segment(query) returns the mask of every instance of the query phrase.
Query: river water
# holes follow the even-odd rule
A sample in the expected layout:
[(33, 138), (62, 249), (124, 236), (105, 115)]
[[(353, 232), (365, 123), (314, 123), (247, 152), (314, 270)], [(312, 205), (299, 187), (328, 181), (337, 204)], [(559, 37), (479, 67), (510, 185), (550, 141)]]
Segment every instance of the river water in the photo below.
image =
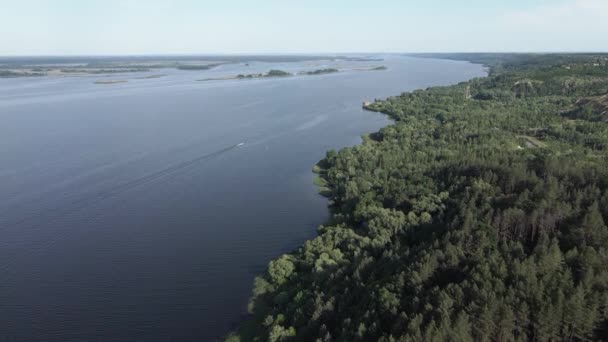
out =
[[(214, 341), (232, 329), (244, 315), (254, 276), (273, 258), (291, 250), (315, 235), (315, 228), (328, 218), (326, 200), (317, 194), (310, 168), (329, 150), (359, 144), (361, 134), (378, 130), (390, 122), (381, 114), (361, 111), (361, 102), (434, 85), (447, 85), (485, 74), (484, 67), (463, 62), (380, 55), (385, 61), (318, 61), (279, 63), (255, 62), (225, 65), (208, 71), (161, 70), (152, 73), (110, 76), (129, 82), (114, 84), (93, 84), (103, 76), (92, 77), (0, 79), (0, 341)], [(200, 79), (264, 72), (274, 68), (293, 72), (339, 66), (343, 73), (285, 78), (196, 82)], [(354, 70), (379, 65), (388, 66), (386, 71)], [(144, 79), (139, 77), (160, 73), (165, 77)]]

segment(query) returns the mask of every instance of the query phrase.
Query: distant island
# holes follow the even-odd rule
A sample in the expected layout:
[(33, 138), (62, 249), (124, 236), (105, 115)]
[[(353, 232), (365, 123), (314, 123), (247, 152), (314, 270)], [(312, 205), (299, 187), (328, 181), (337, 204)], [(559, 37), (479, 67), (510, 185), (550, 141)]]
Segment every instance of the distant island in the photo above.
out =
[(98, 84), (113, 84), (124, 83), (129, 82), (126, 80), (98, 80), (93, 83)]
[(387, 70), (389, 69), (385, 66), (374, 66), (370, 67), (364, 67), (351, 69), (354, 71), (378, 71)]
[(326, 69), (320, 69), (312, 71), (304, 72), (305, 75), (317, 75), (324, 74), (335, 73), (339, 72), (339, 70), (334, 68), (328, 68)]
[[(213, 81), (234, 80), (257, 79), (265, 78), (284, 77), (290, 77), (302, 75), (307, 76), (313, 76), (327, 74), (337, 73), (342, 72), (338, 69), (334, 68), (323, 68), (325, 69), (320, 69), (296, 73), (292, 73), (281, 70), (271, 70), (267, 73), (249, 74), (239, 74), (235, 76), (222, 77), (216, 78), (210, 78), (200, 79), (196, 81)], [(376, 67), (369, 67), (350, 69), (345, 71), (364, 71), (387, 70), (387, 67), (383, 66), (378, 66)]]
[(193, 71), (204, 70), (208, 70), (218, 66), (222, 65), (222, 63), (217, 63), (213, 64), (181, 64), (176, 67), (176, 69), (181, 70), (189, 70)]
[(136, 77), (135, 79), (151, 79), (160, 78), (165, 76), (167, 75), (161, 74), (157, 74), (153, 75), (149, 75), (140, 77)]
[(279, 70), (271, 70), (266, 73), (248, 74), (239, 74), (235, 76), (222, 77), (216, 78), (209, 78), (196, 80), (199, 81), (209, 81), (232, 80), (256, 79), (264, 78), (285, 77), (293, 76), (293, 74), (285, 71)]
[(30, 70), (21, 71), (11, 70), (0, 70), (0, 78), (6, 78), (27, 77), (33, 77), (46, 76), (46, 74), (42, 72)]
[(285, 71), (279, 70), (270, 70), (268, 73), (264, 74), (251, 74), (243, 75), (245, 74), (240, 74), (236, 76), (237, 79), (250, 78), (257, 78), (278, 77), (285, 77), (292, 76), (294, 75), (290, 73)]

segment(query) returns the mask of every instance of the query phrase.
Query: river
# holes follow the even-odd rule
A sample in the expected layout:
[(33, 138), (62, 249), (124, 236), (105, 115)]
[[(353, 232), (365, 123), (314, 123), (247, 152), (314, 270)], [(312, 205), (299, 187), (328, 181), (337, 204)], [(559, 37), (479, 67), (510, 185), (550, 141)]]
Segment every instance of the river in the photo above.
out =
[[(361, 102), (435, 85), (445, 85), (485, 75), (484, 67), (470, 63), (389, 55), (382, 62), (318, 61), (280, 63), (257, 62), (228, 64), (208, 71), (161, 70), (165, 77), (144, 79), (139, 76), (160, 73), (113, 75), (113, 79), (128, 79), (127, 83), (93, 84), (102, 76), (0, 79), (0, 309), (0, 341), (212, 341), (229, 332), (245, 315), (254, 276), (263, 271), (269, 260), (291, 250), (315, 235), (315, 228), (328, 218), (327, 201), (316, 193), (311, 168), (328, 150), (359, 144), (361, 134), (373, 132), (390, 123), (386, 116), (361, 110)], [(195, 80), (280, 69), (291, 72), (339, 66), (344, 72), (316, 76), (199, 82)], [(389, 67), (384, 71), (353, 70), (378, 65)]]

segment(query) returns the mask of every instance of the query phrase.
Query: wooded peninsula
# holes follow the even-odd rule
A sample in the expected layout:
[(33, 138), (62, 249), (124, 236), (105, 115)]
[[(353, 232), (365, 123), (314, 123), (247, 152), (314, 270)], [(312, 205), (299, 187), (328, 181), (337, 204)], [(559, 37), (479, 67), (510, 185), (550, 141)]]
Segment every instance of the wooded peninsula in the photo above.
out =
[(395, 123), (365, 137), (362, 145), (329, 152), (316, 166), (322, 191), (328, 198), (332, 218), (318, 229), (318, 236), (297, 249), (270, 262), (266, 272), (255, 279), (252, 297), (249, 304), (250, 318), (226, 341), (569, 341), (608, 340), (608, 72), (608, 54), (455, 54), (420, 56), (464, 60), (489, 66), (489, 75), (455, 85), (419, 90), (367, 104), (368, 109), (389, 115)]

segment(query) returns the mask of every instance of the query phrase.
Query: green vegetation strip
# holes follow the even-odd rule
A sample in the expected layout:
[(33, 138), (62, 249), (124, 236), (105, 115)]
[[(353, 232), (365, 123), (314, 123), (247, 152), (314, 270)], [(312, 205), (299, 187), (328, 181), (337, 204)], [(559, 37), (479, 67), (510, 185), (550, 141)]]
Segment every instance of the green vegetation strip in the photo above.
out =
[(606, 55), (470, 55), (449, 57), (485, 63), (492, 68), (489, 76), (452, 86), (421, 90), (369, 104), (369, 108), (389, 115), (396, 122), (367, 138), (362, 145), (330, 153), (314, 167), (330, 201), (331, 219), (318, 229), (318, 236), (296, 250), (271, 261), (265, 273), (256, 278), (249, 308), (251, 316), (227, 341), (567, 341), (608, 340), (608, 127), (603, 118), (601, 101), (608, 92), (608, 59)]

